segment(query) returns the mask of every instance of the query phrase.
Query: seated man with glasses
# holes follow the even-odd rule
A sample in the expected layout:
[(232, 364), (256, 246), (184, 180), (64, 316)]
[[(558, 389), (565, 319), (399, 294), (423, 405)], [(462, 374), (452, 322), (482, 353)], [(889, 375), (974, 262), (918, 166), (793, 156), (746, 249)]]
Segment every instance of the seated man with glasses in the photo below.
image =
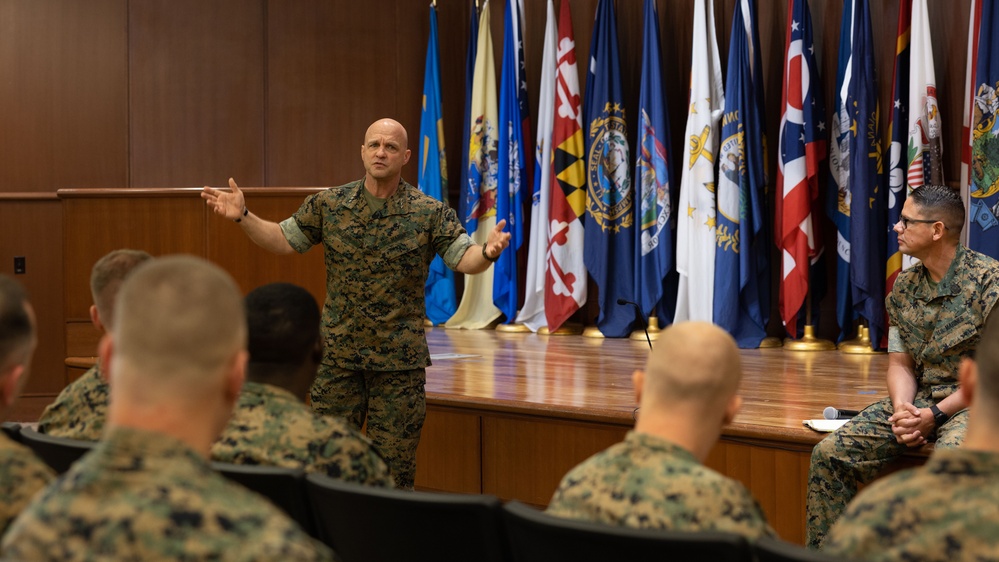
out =
[(960, 236), (965, 220), (965, 207), (959, 195), (948, 187), (927, 185), (914, 190), (904, 203), (900, 220), (894, 227), (900, 251), (921, 261), (900, 273), (885, 303), (889, 318), (889, 362), (886, 380), (889, 396), (867, 407), (857, 416), (815, 446), (811, 456), (807, 501), (807, 545), (818, 549), (826, 533), (856, 493), (858, 484), (871, 482), (889, 462), (911, 448), (935, 441), (938, 448), (959, 446), (964, 437), (967, 418), (966, 403), (958, 388), (958, 368), (963, 358), (973, 355), (989, 313), (999, 298), (999, 262), (960, 245)]

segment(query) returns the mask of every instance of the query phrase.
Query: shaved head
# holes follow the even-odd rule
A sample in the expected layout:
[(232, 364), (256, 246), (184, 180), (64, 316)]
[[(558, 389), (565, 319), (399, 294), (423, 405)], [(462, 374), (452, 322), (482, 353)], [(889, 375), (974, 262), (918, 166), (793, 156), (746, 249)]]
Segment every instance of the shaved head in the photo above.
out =
[(663, 330), (646, 364), (642, 403), (643, 409), (679, 403), (688, 403), (721, 408), (736, 394), (741, 378), (741, 363), (737, 345), (730, 335), (715, 325), (704, 322), (683, 322), (671, 326)]
[(391, 118), (383, 118), (372, 123), (366, 131), (365, 136), (365, 143), (374, 136), (377, 135), (385, 135), (394, 136), (400, 141), (402, 150), (408, 149), (408, 133), (401, 123)]

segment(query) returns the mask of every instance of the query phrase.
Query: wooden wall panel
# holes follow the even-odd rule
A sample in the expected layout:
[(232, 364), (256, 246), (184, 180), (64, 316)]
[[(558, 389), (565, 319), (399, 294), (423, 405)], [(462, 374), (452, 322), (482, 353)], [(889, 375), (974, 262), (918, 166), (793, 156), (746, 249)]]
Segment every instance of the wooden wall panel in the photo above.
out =
[[(305, 254), (275, 255), (259, 247), (249, 239), (240, 226), (211, 213), (206, 208), (207, 224), (207, 259), (221, 266), (234, 276), (244, 294), (266, 283), (283, 282), (294, 283), (309, 289), (321, 307), (325, 301), (326, 291), (326, 274), (323, 247), (315, 247)], [(246, 194), (247, 207), (260, 217), (279, 222), (291, 216), (299, 207), (306, 196), (316, 190), (297, 189), (283, 195), (272, 190), (261, 190), (247, 189)]]
[[(22, 392), (23, 396), (50, 396), (58, 393), (65, 384), (63, 364), (65, 353), (65, 339), (63, 321), (63, 294), (62, 289), (63, 267), (61, 242), (62, 236), (62, 209), (57, 199), (22, 200), (0, 199), (0, 273), (11, 275), (26, 287), (37, 316), (39, 342), (34, 355), (30, 377)], [(26, 261), (26, 274), (14, 276), (13, 261), (14, 256), (24, 256)]]
[(89, 307), (92, 303), (89, 287), (89, 278), (92, 265), (101, 257), (113, 249), (128, 248), (144, 250), (155, 256), (176, 253), (185, 253), (204, 257), (206, 249), (204, 204), (195, 190), (177, 191), (173, 197), (124, 197), (120, 195), (97, 197), (98, 191), (82, 190), (62, 193), (65, 217), (65, 232), (64, 245), (66, 274), (63, 280), (65, 292), (65, 320), (89, 321)]
[(264, 71), (264, 1), (228, 0), (134, 0), (129, 3), (129, 138), (131, 173), (128, 185), (134, 187), (187, 187), (223, 182), (230, 176), (247, 185), (262, 185), (264, 178)]
[(477, 494), (482, 492), (481, 431), (481, 418), (478, 413), (459, 411), (447, 408), (428, 405), (426, 418), (417, 452), (417, 464), (416, 487), (419, 489)]
[(126, 0), (5, 0), (0, 4), (0, 92), (0, 191), (53, 191), (62, 187), (87, 187), (124, 186), (127, 180), (127, 83)]
[[(566, 472), (590, 456), (624, 439), (628, 428), (592, 423), (562, 421), (549, 418), (491, 415), (483, 416), (482, 439), (483, 493), (496, 495), (504, 500), (514, 499), (540, 506), (546, 506)], [(532, 478), (523, 478), (524, 474), (531, 474)]]

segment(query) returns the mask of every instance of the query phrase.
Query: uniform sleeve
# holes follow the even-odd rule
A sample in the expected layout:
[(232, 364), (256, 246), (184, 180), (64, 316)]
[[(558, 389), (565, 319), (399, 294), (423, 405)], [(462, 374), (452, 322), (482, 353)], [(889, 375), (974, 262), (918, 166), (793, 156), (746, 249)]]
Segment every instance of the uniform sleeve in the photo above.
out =
[(446, 205), (441, 204), (440, 210), (433, 234), (433, 244), (435, 251), (449, 268), (453, 270), (457, 268), (459, 262), (473, 242), (460, 222), (455, 211)]
[(286, 239), (294, 250), (300, 253), (306, 252), (313, 246), (321, 243), (323, 238), (323, 200), (322, 195), (326, 192), (320, 192), (307, 197), (303, 203), (293, 216), (281, 222), (280, 227)]

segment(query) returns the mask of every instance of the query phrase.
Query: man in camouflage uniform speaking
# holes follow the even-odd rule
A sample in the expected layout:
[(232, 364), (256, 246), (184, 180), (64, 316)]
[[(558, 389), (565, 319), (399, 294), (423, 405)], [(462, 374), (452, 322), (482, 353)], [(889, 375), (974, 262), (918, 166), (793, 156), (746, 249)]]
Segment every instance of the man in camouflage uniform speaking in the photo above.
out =
[(735, 533), (754, 539), (763, 536), (775, 536), (758, 504), (743, 485), (704, 466), (703, 462), (719, 438), (722, 426), (732, 421), (742, 402), (737, 392), (741, 376), (741, 364), (736, 343), (725, 331), (709, 323), (687, 322), (674, 325), (664, 330), (648, 359), (645, 371), (635, 371), (633, 381), (641, 408), (634, 430), (628, 433), (625, 440), (584, 461), (565, 476), (546, 510), (553, 515), (620, 526), (685, 531), (722, 531)]
[[(0, 413), (4, 413), (15, 401), (28, 376), (31, 361), (37, 342), (37, 333), (33, 310), (29, 304), (23, 287), (7, 275), (0, 274)], [(16, 443), (0, 431), (0, 534), (4, 531), (12, 520), (28, 503), (32, 496), (44, 487), (56, 474), (26, 447)]]
[(359, 429), (367, 421), (367, 433), (388, 463), (399, 487), (412, 488), (415, 475), (415, 454), (425, 416), (425, 368), (431, 364), (424, 332), (424, 287), (433, 256), (440, 255), (447, 266), (466, 275), (484, 272), (509, 244), (510, 233), (501, 232), (506, 223), (502, 219), (490, 233), (484, 246), (475, 245), (459, 223), (456, 213), (444, 203), (427, 196), (401, 178), (402, 168), (410, 158), (407, 133), (399, 122), (382, 118), (367, 129), (360, 152), (366, 175), (360, 180), (309, 196), (294, 215), (280, 223), (264, 220), (249, 212), (242, 192), (231, 178), (229, 193), (205, 186), (201, 196), (215, 213), (238, 222), (253, 242), (276, 254), (303, 253), (319, 243), (324, 247), (327, 276), (327, 294), (323, 316), (325, 344), (324, 359), (311, 394), (313, 407), (320, 413), (344, 417)]
[(886, 464), (909, 449), (935, 440), (937, 449), (959, 446), (964, 436), (967, 420), (966, 403), (957, 378), (959, 362), (974, 352), (985, 321), (999, 297), (999, 263), (958, 243), (966, 212), (958, 194), (945, 186), (923, 186), (913, 191), (905, 201), (899, 222), (894, 226), (900, 251), (921, 261), (900, 273), (886, 302), (890, 322), (889, 335), (888, 397), (867, 407), (860, 414), (816, 445), (812, 452), (807, 493), (807, 545), (818, 549), (829, 529), (856, 493), (858, 484), (872, 481)]
[(289, 283), (271, 283), (251, 291), (244, 300), (247, 309), (249, 362), (247, 366), (247, 379), (226, 429), (212, 447), (213, 460), (237, 464), (277, 466), (302, 469), (346, 481), (391, 488), (393, 482), (387, 466), (366, 437), (341, 418), (319, 415), (307, 407), (303, 401), (313, 383), (321, 357), (320, 313), (314, 297), (305, 289)]
[(823, 546), (824, 551), (852, 559), (873, 561), (920, 560), (996, 560), (999, 555), (999, 446), (999, 317), (988, 320), (974, 359), (964, 359), (960, 366), (960, 387), (958, 392), (969, 406), (966, 437), (961, 447), (936, 450), (923, 467), (896, 473), (879, 480), (861, 492), (831, 530)]
[(190, 256), (171, 256), (149, 261), (129, 275), (119, 292), (112, 331), (102, 339), (99, 348), (102, 365), (110, 375), (111, 389), (106, 431), (97, 446), (33, 499), (4, 535), (2, 544), (4, 560), (332, 560), (333, 553), (313, 540), (272, 503), (217, 474), (207, 461), (210, 446), (227, 422), (242, 385), (246, 360), (246, 319), (239, 290), (230, 276), (214, 265)]

